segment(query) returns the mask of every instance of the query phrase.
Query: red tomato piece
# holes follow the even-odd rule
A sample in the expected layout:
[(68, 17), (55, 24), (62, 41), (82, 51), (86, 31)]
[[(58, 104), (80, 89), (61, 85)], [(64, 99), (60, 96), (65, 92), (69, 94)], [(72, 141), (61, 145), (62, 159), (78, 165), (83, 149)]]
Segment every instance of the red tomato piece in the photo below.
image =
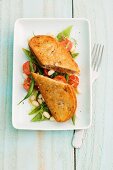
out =
[(31, 80), (32, 79), (28, 78), (24, 80), (23, 86), (26, 91), (28, 91), (30, 87)]
[(44, 68), (44, 75), (47, 76), (48, 76), (48, 70)]
[(30, 75), (31, 71), (30, 73), (30, 62), (28, 61), (24, 63), (23, 66), (23, 71), (26, 75)]
[[(30, 75), (31, 74), (30, 67), (30, 62), (28, 61), (24, 63), (23, 66), (23, 71), (26, 75)], [(36, 71), (36, 66), (37, 65), (33, 64), (34, 71)]]
[(39, 91), (39, 87), (40, 86), (36, 85), (34, 86), (37, 91)]
[(79, 84), (79, 78), (78, 77), (74, 75), (70, 75), (69, 78), (68, 83), (74, 87), (76, 88)]
[(64, 76), (59, 75), (53, 78), (53, 79), (64, 83), (68, 83), (67, 82)]
[(72, 46), (72, 42), (69, 42), (67, 45), (67, 50), (70, 51), (73, 45)]
[(60, 42), (62, 46), (63, 45), (65, 48), (66, 46), (67, 51), (70, 51), (73, 45), (71, 41), (66, 38), (64, 40)]

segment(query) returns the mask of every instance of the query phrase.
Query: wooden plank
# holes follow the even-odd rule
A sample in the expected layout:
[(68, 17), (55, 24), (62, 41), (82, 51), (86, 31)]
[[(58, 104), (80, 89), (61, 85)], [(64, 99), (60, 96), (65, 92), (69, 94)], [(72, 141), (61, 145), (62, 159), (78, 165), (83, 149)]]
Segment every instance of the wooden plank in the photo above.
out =
[[(11, 114), (11, 106), (12, 90), (11, 92), (12, 86), (12, 62), (13, 56), (12, 58), (13, 40), (13, 25), (16, 18), (14, 17), (18, 17), (18, 10), (17, 5), (18, 7), (18, 2), (17, 2), (16, 6), (14, 1), (13, 0), (14, 4), (11, 5), (11, 2), (7, 0), (0, 2), (0, 30), (0, 57), (0, 78), (1, 76), (0, 83), (0, 168), (3, 169), (7, 170), (8, 169), (12, 169), (12, 170), (16, 169), (16, 155), (17, 137), (18, 133), (13, 127), (12, 129)], [(16, 13), (16, 15), (13, 15), (14, 8)], [(12, 6), (12, 5), (15, 5), (15, 7), (15, 8)]]
[[(45, 1), (37, 0), (33, 0), (32, 2), (29, 0), (24, 0), (23, 3), (23, 17), (46, 17), (44, 18), (51, 17), (49, 18), (53, 17), (57, 17), (59, 18), (70, 17), (68, 18), (72, 17), (72, 2), (68, 0), (43, 0)], [(65, 9), (64, 7), (65, 5)]]
[(112, 38), (113, 34), (111, 30), (113, 23), (111, 23), (113, 16), (113, 9), (112, 11), (113, 1), (109, 0), (109, 4), (107, 1), (102, 0), (98, 1), (98, 0), (92, 1), (88, 0), (86, 1), (77, 0), (75, 1), (74, 2), (74, 16), (77, 17), (85, 17), (89, 19), (91, 23), (92, 40), (92, 44), (97, 43), (101, 43), (105, 45), (104, 58), (103, 58), (101, 70), (101, 74), (95, 85), (93, 87), (93, 121), (91, 129), (89, 129), (86, 133), (86, 137), (82, 147), (80, 150), (77, 150), (77, 169), (80, 170), (108, 170), (106, 169), (112, 170), (113, 168), (112, 160), (113, 156), (113, 148), (112, 144), (113, 138), (113, 132), (112, 134), (113, 124), (112, 122), (113, 118), (113, 106), (112, 108), (113, 94), (112, 87), (113, 81), (113, 77), (112, 75), (113, 69), (112, 65), (113, 61), (113, 57), (111, 57), (113, 50), (112, 46), (113, 42)]
[(73, 149), (71, 146), (72, 131), (62, 131), (58, 132), (58, 131), (54, 132), (48, 131), (49, 132), (25, 131), (15, 130), (12, 126), (11, 116), (11, 112), (12, 80), (12, 71), (13, 49), (13, 29), (14, 23), (17, 18), (24, 17), (71, 17), (71, 2), (68, 0), (43, 0), (45, 1), (37, 0), (32, 1), (28, 0), (21, 1), (23, 0), (2, 0), (0, 3), (0, 63), (0, 121), (0, 168), (6, 170), (25, 170), (25, 169), (29, 170), (33, 169), (34, 170), (53, 170), (51, 169), (58, 170), (66, 170), (73, 169)]
[[(55, 169), (53, 170), (62, 169), (73, 169), (73, 150), (70, 144), (71, 144), (72, 132), (60, 132), (60, 133), (56, 131), (57, 132), (37, 132), (36, 135), (37, 135), (35, 140), (36, 142), (35, 146), (33, 147), (37, 150), (33, 153), (37, 154), (33, 164), (36, 164), (39, 170), (46, 170)], [(41, 8), (40, 13), (38, 10), (37, 14), (31, 12), (31, 15), (34, 17), (60, 17), (66, 17), (67, 15), (71, 15), (70, 11), (71, 9), (70, 3), (67, 2), (70, 2), (66, 0), (61, 2), (62, 1), (60, 1), (47, 0), (40, 3), (40, 1), (34, 1), (33, 9), (36, 13), (37, 7), (36, 9), (37, 6)], [(25, 163), (24, 159), (23, 162), (21, 158), (22, 155), (20, 150), (19, 149), (18, 155), (20, 155), (20, 160), (18, 159), (24, 166), (25, 167), (28, 161), (28, 157)], [(24, 1), (23, 12), (25, 8), (25, 12), (26, 10), (24, 17), (27, 17), (27, 13), (25, 5), (27, 1)], [(65, 4), (65, 8), (63, 14), (62, 11), (62, 7), (64, 2)], [(21, 142), (18, 144), (22, 146), (22, 151), (23, 149), (23, 145), (21, 145)], [(19, 134), (19, 139), (20, 139), (22, 134)], [(61, 4), (61, 6), (56, 6), (59, 4)], [(70, 163), (68, 163), (68, 161), (70, 158)], [(20, 166), (18, 166), (18, 169), (20, 169)], [(31, 142), (31, 146), (32, 148), (32, 144)], [(26, 167), (27, 168), (29, 168), (29, 166)], [(26, 140), (26, 138), (23, 139)], [(29, 14), (30, 16), (30, 11)]]

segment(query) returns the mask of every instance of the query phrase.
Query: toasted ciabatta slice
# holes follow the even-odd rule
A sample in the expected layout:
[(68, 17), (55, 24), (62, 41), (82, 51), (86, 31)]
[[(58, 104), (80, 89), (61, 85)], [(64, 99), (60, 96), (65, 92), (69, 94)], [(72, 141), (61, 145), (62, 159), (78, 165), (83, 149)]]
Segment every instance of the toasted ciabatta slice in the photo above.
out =
[(60, 82), (49, 78), (35, 73), (32, 73), (32, 75), (36, 82), (39, 87), (39, 89), (49, 109), (51, 113), (55, 119), (56, 121), (61, 122), (67, 121), (69, 119), (73, 116), (76, 110), (77, 104), (77, 102), (75, 94), (73, 88), (69, 84)]
[(72, 73), (79, 72), (79, 69), (77, 64), (73, 59), (70, 53), (71, 52), (68, 52), (64, 46), (62, 46), (60, 42), (59, 42), (54, 38), (50, 36), (44, 35), (39, 35), (37, 36), (33, 36), (35, 37), (31, 38), (29, 42), (29, 46), (32, 52), (35, 56), (40, 65), (45, 68), (49, 69), (53, 69), (59, 72), (68, 73)]

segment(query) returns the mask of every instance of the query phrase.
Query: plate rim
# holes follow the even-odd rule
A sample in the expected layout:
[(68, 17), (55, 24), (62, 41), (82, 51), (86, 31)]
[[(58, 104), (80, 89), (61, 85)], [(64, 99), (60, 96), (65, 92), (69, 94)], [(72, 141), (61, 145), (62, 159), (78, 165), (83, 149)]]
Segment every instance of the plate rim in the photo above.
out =
[[(68, 128), (63, 128), (65, 129), (59, 128), (60, 129), (54, 128), (55, 129), (45, 128), (47, 129), (43, 128), (25, 127), (21, 127), (16, 124), (15, 123), (14, 118), (13, 114), (14, 116), (13, 105), (13, 91), (14, 93), (13, 88), (14, 84), (13, 83), (14, 83), (13, 79), (14, 75), (14, 68), (12, 74), (13, 74), (12, 78), (12, 124), (15, 129), (24, 130), (34, 130), (45, 131), (52, 130), (50, 131), (61, 130), (76, 130), (87, 129), (91, 127), (92, 121), (92, 79), (91, 62), (91, 29), (90, 20), (86, 18), (83, 17), (79, 18), (80, 17), (74, 18), (36, 18), (38, 17), (34, 18), (28, 18), (24, 17), (26, 18), (18, 18), (15, 22), (14, 27), (14, 31), (13, 36), (14, 34), (13, 41), (13, 57), (14, 59), (15, 50), (15, 38), (16, 26), (18, 23), (19, 22), (24, 20), (25, 21), (32, 21), (34, 20), (39, 21), (44, 20), (42, 21), (46, 20), (44, 21), (50, 20), (48, 21), (55, 20), (53, 21), (57, 20), (55, 21), (65, 20), (63, 21), (69, 20), (69, 21), (73, 20), (78, 21), (76, 20), (86, 21), (88, 24), (89, 41), (89, 58), (90, 70), (89, 68), (90, 74), (89, 72), (90, 78), (90, 107), (89, 120), (89, 124), (86, 126), (76, 128), (75, 126)], [(14, 60), (13, 61), (13, 68), (14, 66)]]

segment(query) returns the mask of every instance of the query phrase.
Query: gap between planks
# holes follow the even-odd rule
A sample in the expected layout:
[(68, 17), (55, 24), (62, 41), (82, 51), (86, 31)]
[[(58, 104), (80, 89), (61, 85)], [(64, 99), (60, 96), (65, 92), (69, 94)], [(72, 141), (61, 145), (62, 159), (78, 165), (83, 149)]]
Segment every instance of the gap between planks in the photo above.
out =
[[(74, 147), (74, 170), (76, 170), (76, 149)], [(72, 18), (74, 18), (74, 0), (72, 0)], [(73, 136), (75, 133), (75, 129), (73, 132)]]

